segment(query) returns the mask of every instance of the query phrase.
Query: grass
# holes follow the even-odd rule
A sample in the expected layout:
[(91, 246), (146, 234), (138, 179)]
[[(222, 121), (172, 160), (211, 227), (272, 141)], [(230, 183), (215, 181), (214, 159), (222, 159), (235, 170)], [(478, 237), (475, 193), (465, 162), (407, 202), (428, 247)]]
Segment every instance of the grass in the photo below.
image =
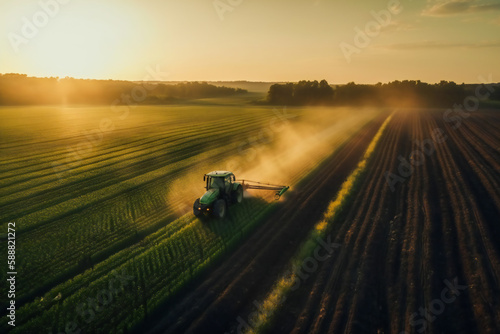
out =
[[(17, 272), (23, 281), (16, 294), (18, 313), (18, 331), (32, 331), (36, 329), (63, 330), (66, 323), (75, 316), (75, 308), (100, 291), (114, 272), (126, 270), (137, 279), (88, 328), (105, 328), (110, 331), (122, 331), (141, 322), (144, 316), (173, 295), (221, 256), (229, 251), (257, 225), (264, 214), (273, 206), (254, 198), (240, 208), (234, 208), (235, 219), (228, 226), (217, 223), (201, 224), (179, 208), (190, 210), (191, 203), (202, 191), (201, 174), (219, 168), (235, 157), (241, 160), (237, 172), (260, 167), (258, 160), (250, 160), (240, 144), (256, 140), (262, 129), (268, 130), (276, 116), (271, 107), (235, 106), (232, 101), (227, 105), (142, 106), (131, 109), (129, 118), (120, 121), (107, 107), (59, 108), (55, 107), (0, 108), (0, 117), (5, 120), (0, 127), (0, 148), (3, 158), (0, 164), (0, 224), (3, 228), (9, 221), (15, 221), (17, 229)], [(276, 132), (271, 142), (258, 142), (250, 148), (272, 160), (266, 168), (278, 166), (287, 172), (284, 178), (292, 186), (306, 175), (331, 149), (339, 146), (378, 113), (349, 110), (321, 110), (314, 108), (294, 108), (290, 131)], [(293, 148), (306, 139), (299, 129), (304, 125), (322, 127), (314, 120), (319, 113), (327, 115), (331, 122), (344, 119), (350, 120), (328, 138), (321, 137), (321, 142), (328, 145), (319, 153), (307, 152), (308, 158), (292, 166), (287, 147), (278, 146), (284, 142)], [(83, 131), (93, 130), (104, 116), (114, 120), (115, 130), (104, 134), (102, 141), (87, 154), (82, 155), (81, 163), (60, 180), (54, 175), (51, 162), (65, 162), (68, 149), (84, 141)], [(5, 272), (0, 275), (4, 288)], [(0, 328), (6, 328), (2, 319)]]
[[(109, 322), (110, 310), (101, 314), (90, 324), (84, 324), (87, 331), (111, 332), (129, 329), (143, 320), (146, 314), (140, 307), (144, 302), (151, 311), (174, 294), (222, 255), (235, 247), (236, 243), (258, 224), (262, 215), (273, 208), (261, 200), (255, 198), (246, 201), (240, 207), (231, 207), (232, 218), (222, 221), (212, 220), (208, 222), (201, 221), (188, 214), (180, 218), (146, 238), (141, 242), (115, 254), (84, 273), (60, 285), (35, 301), (18, 310), (17, 318), (20, 324), (13, 332), (30, 332), (41, 328), (60, 332), (67, 322), (78, 316), (75, 311), (80, 303), (90, 297), (98, 295), (106, 286), (116, 271), (126, 273), (134, 278), (125, 292), (114, 297), (114, 305), (121, 305), (118, 309), (113, 308), (112, 314), (115, 321)], [(133, 292), (141, 288), (149, 292), (146, 303)], [(55, 324), (52, 319), (62, 319)], [(79, 324), (84, 325), (83, 321), (79, 318)]]
[[(136, 233), (160, 224), (159, 220), (146, 219), (138, 223), (139, 217), (149, 214), (154, 206), (163, 207), (164, 217), (173, 215), (178, 203), (165, 201), (171, 181), (176, 179), (180, 172), (202, 163), (203, 157), (212, 156), (224, 157), (232, 155), (238, 143), (235, 138), (259, 128), (269, 117), (264, 109), (254, 109), (234, 116), (232, 120), (225, 117), (217, 124), (217, 119), (207, 120), (205, 113), (213, 110), (209, 108), (198, 108), (199, 122), (194, 122), (176, 114), (180, 107), (170, 111), (159, 108), (143, 108), (142, 113), (153, 112), (148, 118), (155, 120), (158, 112), (166, 113), (168, 126), (138, 140), (123, 143), (117, 138), (104, 139), (101, 147), (83, 160), (82, 166), (73, 169), (68, 177), (60, 183), (51, 169), (45, 168), (54, 157), (49, 155), (45, 160), (37, 158), (31, 174), (20, 172), (13, 181), (7, 175), (3, 180), (4, 184), (10, 181), (14, 184), (2, 188), (2, 197), (0, 201), (2, 208), (1, 221), (3, 225), (10, 221), (16, 221), (19, 242), (18, 254), (25, 262), (18, 270), (27, 282), (19, 288), (19, 296), (29, 295), (43, 287), (52, 285), (61, 272), (74, 272), (81, 257), (91, 247), (93, 253), (98, 253), (130, 238)], [(26, 159), (32, 154), (39, 154), (39, 151), (30, 151), (27, 144), (21, 159)], [(66, 145), (67, 139), (61, 134), (54, 147)], [(203, 144), (211, 140), (214, 144), (213, 148), (206, 149)], [(236, 111), (229, 107), (222, 115), (226, 116)], [(131, 137), (137, 126), (133, 126), (128, 130)], [(151, 163), (141, 166), (145, 159), (152, 159)], [(224, 130), (215, 132), (220, 125)], [(60, 112), (56, 108), (49, 113)], [(234, 144), (221, 145), (229, 141)], [(222, 114), (218, 110), (214, 116)]]

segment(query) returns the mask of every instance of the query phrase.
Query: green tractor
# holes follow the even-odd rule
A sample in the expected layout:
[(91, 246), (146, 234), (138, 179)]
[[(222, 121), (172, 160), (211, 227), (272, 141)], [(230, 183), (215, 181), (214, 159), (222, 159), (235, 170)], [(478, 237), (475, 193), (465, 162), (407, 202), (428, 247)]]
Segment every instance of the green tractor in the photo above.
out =
[(210, 214), (217, 218), (222, 219), (226, 216), (228, 206), (232, 204), (238, 204), (242, 202), (243, 198), (243, 191), (248, 189), (272, 190), (276, 191), (275, 198), (279, 199), (284, 192), (290, 188), (287, 186), (280, 186), (262, 183), (253, 181), (237, 180), (232, 172), (224, 171), (214, 171), (204, 175), (205, 186), (206, 190), (205, 194), (200, 198), (195, 200), (193, 207), (193, 214), (198, 217), (206, 214)]

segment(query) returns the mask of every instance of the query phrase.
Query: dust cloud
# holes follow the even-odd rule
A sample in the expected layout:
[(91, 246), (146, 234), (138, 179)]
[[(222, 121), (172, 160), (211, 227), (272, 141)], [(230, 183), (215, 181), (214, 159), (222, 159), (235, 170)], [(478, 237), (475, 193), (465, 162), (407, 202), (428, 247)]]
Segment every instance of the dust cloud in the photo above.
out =
[[(185, 171), (169, 185), (169, 195), (166, 201), (176, 209), (177, 214), (184, 214), (192, 211), (192, 203), (204, 193), (203, 175), (214, 170), (227, 170), (233, 172), (238, 180), (242, 179), (274, 184), (290, 186), (292, 192), (295, 184), (312, 170), (364, 125), (379, 114), (383, 110), (375, 108), (364, 108), (342, 107), (333, 108), (317, 107), (273, 110), (276, 116), (253, 134), (239, 139), (239, 141), (227, 145), (228, 158), (220, 161), (212, 161), (208, 163), (201, 163)], [(258, 196), (272, 202), (274, 195), (274, 191), (250, 190), (244, 196)]]

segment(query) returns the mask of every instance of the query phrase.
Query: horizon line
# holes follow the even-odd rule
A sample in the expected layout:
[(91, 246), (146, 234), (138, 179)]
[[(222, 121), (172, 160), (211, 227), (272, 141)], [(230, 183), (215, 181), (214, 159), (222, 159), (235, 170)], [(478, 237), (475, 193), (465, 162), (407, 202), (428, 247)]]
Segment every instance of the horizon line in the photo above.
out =
[[(317, 81), (326, 80), (331, 85), (345, 85), (352, 82), (359, 85), (375, 85), (379, 83), (385, 84), (381, 81), (373, 83), (349, 81), (344, 83), (332, 83), (325, 79), (302, 79), (294, 81), (279, 80), (271, 81), (254, 81), (245, 79), (229, 80), (145, 80), (123, 79), (115, 79), (109, 78), (105, 79), (77, 77), (67, 76), (63, 77), (57, 76), (32, 76), (26, 73), (7, 72), (3, 73), (0, 72), (0, 76), (9, 75), (16, 75), (25, 76), (28, 78), (48, 79), (52, 78), (63, 79), (89, 80), (102, 81), (117, 81), (136, 82), (169, 83), (192, 82), (207, 82), (235, 83), (239, 82), (252, 83), (297, 83), (300, 81)], [(464, 82), (460, 83), (453, 80), (448, 80), (444, 79), (433, 82), (429, 82), (418, 79), (394, 79), (385, 82), (388, 83), (398, 81), (418, 81), (429, 84), (436, 84), (442, 81), (450, 82), (454, 82), (458, 85), (464, 84), (469, 85), (478, 84), (478, 82)], [(491, 82), (491, 84), (500, 84), (500, 82)]]

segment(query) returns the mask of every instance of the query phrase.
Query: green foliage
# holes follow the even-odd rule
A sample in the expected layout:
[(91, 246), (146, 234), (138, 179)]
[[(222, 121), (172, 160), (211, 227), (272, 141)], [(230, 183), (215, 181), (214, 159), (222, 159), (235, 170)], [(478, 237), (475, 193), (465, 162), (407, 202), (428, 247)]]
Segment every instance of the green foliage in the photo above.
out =
[[(18, 288), (17, 295), (20, 302), (30, 300), (60, 283), (95, 265), (116, 252), (133, 245), (149, 234), (170, 223), (179, 212), (191, 212), (191, 198), (184, 196), (172, 196), (173, 182), (183, 175), (200, 170), (199, 164), (215, 163), (212, 158), (223, 159), (233, 156), (238, 150), (241, 136), (249, 136), (269, 121), (272, 115), (261, 108), (244, 111), (236, 111), (231, 108), (189, 107), (176, 107), (171, 110), (158, 107), (137, 107), (135, 117), (140, 118), (145, 115), (153, 120), (158, 116), (169, 127), (149, 127), (149, 133), (135, 137), (136, 125), (133, 115), (129, 129), (125, 127), (122, 131), (125, 141), (108, 134), (90, 154), (82, 157), (81, 163), (62, 175), (61, 181), (50, 166), (53, 161), (64, 163), (68, 153), (66, 147), (73, 142), (73, 133), (66, 138), (66, 127), (52, 128), (50, 141), (51, 145), (38, 149), (31, 143), (40, 139), (25, 136), (22, 140), (25, 150), (14, 147), (3, 150), (10, 158), (3, 160), (0, 166), (2, 173), (0, 193), (0, 221), (3, 227), (9, 220), (17, 223), (18, 252), (19, 260), (18, 272), (25, 280)], [(58, 117), (60, 110), (53, 108), (44, 111), (45, 118), (52, 114)], [(96, 124), (106, 109), (97, 108)], [(9, 143), (9, 123), (4, 123), (6, 139)], [(1, 115), (13, 113), (13, 108), (0, 110)], [(232, 114), (232, 119), (212, 116)], [(94, 108), (83, 109), (90, 114)], [(208, 116), (206, 111), (214, 111)]]
[[(140, 106), (132, 109), (127, 120), (117, 120), (113, 111), (103, 107), (64, 108), (60, 107), (0, 107), (0, 116), (4, 121), (0, 126), (3, 158), (0, 162), (0, 225), (5, 226), (8, 221), (16, 221), (17, 239), (18, 277), (23, 278), (16, 294), (18, 311), (16, 332), (62, 331), (67, 324), (77, 318), (79, 326), (91, 332), (121, 332), (131, 329), (156, 308), (167, 301), (218, 259), (231, 250), (257, 225), (272, 206), (255, 198), (230, 208), (227, 220), (203, 222), (193, 219), (191, 212), (192, 201), (203, 192), (202, 174), (242, 154), (246, 160), (238, 165), (254, 165), (256, 157), (242, 153), (240, 144), (258, 136), (260, 131), (276, 123), (277, 117), (270, 107), (190, 106)], [(59, 178), (50, 164), (54, 163), (67, 164), (68, 149), (88, 140), (83, 131), (94, 130), (103, 117), (115, 118), (116, 130), (102, 134), (103, 138), (89, 152), (81, 153), (80, 160)], [(116, 272), (125, 272), (134, 279), (114, 294), (112, 302), (95, 310), (95, 318), (87, 325), (78, 313), (78, 307), (106, 289)], [(291, 175), (293, 184), (311, 170), (303, 166)], [(192, 182), (175, 184), (191, 175), (197, 175), (196, 187)], [(375, 115), (370, 113), (356, 119), (361, 119), (353, 129)], [(339, 134), (333, 145), (348, 138)], [(3, 317), (0, 323), (1, 330), (8, 328)], [(299, 115), (304, 111), (297, 108), (293, 113)], [(183, 193), (192, 188), (195, 194)], [(4, 271), (0, 280), (6, 283)]]
[[(230, 217), (224, 221), (214, 220), (203, 222), (188, 214), (178, 219), (146, 238), (142, 242), (117, 253), (94, 267), (56, 287), (39, 299), (22, 307), (17, 314), (18, 324), (13, 332), (31, 332), (43, 329), (63, 332), (67, 322), (74, 321), (88, 332), (113, 332), (120, 328), (131, 327), (144, 320), (146, 308), (151, 310), (161, 305), (223, 254), (235, 247), (237, 242), (258, 224), (264, 214), (273, 207), (261, 200), (255, 198), (246, 200), (241, 205), (231, 208)], [(124, 286), (123, 290), (113, 295), (113, 301), (107, 305), (94, 306), (95, 317), (87, 324), (84, 317), (77, 311), (79, 306), (90, 298), (95, 298), (100, 292), (109, 288), (109, 282), (113, 280), (116, 272), (131, 276), (130, 285)], [(54, 319), (65, 319), (54, 323)]]

